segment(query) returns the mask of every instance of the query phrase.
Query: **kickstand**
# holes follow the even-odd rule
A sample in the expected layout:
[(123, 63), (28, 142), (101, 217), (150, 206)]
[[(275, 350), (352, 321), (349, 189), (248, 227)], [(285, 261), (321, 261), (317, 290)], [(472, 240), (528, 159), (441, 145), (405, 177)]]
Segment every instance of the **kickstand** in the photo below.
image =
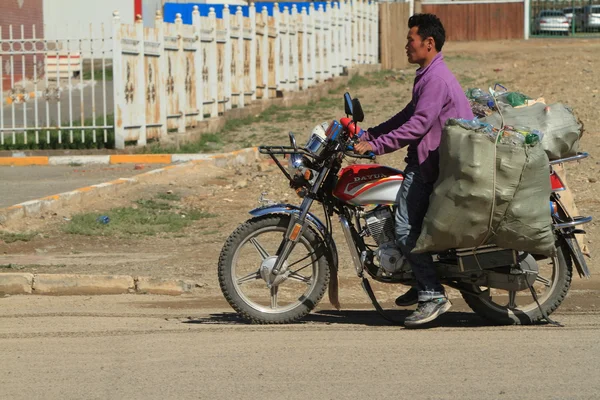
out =
[(538, 300), (537, 294), (536, 293), (532, 285), (528, 285), (531, 292), (532, 296), (538, 307), (543, 317), (549, 324), (559, 327), (564, 327), (562, 324), (551, 319), (542, 308)]
[(403, 319), (402, 321), (394, 319), (385, 312), (376, 299), (369, 282), (363, 275), (362, 283), (362, 287), (369, 297), (373, 305), (378, 313), (386, 320), (392, 323), (397, 324), (402, 324), (404, 323)]

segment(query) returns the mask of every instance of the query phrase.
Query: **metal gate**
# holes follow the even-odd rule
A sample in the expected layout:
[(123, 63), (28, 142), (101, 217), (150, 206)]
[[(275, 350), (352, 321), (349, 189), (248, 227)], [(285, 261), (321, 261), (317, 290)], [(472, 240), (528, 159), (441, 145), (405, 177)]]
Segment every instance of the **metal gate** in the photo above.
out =
[(530, 35), (536, 37), (578, 37), (583, 38), (596, 37), (600, 37), (600, 0), (570, 0), (562, 1), (548, 0), (534, 1), (530, 2)]
[(0, 109), (0, 145), (16, 148), (28, 148), (34, 146), (44, 149), (61, 148), (79, 148), (85, 143), (85, 147), (103, 147), (114, 140), (112, 92), (112, 51), (105, 41), (104, 26), (99, 31), (89, 24), (84, 27), (75, 25), (62, 39), (44, 40), (44, 33), (50, 27), (16, 25), (0, 26), (0, 91), (2, 98)]

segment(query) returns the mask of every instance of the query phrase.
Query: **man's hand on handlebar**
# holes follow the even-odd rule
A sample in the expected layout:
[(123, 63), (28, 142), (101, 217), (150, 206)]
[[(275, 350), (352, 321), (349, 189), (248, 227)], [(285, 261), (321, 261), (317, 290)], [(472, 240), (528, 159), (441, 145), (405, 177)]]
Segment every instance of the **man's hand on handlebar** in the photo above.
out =
[(373, 153), (373, 149), (372, 145), (368, 142), (366, 141), (365, 141), (357, 143), (354, 147), (354, 151), (359, 154)]

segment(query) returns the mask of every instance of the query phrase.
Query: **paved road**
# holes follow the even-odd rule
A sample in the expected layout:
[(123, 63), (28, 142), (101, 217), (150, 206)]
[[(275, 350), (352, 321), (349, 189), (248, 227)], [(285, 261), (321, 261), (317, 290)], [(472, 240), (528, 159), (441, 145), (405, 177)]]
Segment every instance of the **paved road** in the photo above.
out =
[[(42, 81), (37, 88), (29, 84), (26, 90), (39, 93), (35, 100), (30, 98), (24, 103), (17, 103), (7, 104), (8, 91), (4, 93), (2, 112), (4, 130), (12, 127), (14, 109), (14, 119), (16, 127), (23, 126), (24, 117), (26, 117), (28, 127), (33, 127), (35, 123), (35, 102), (37, 102), (38, 112), (38, 126), (47, 126), (46, 104), (48, 104), (48, 110), (49, 120), (53, 126), (57, 125), (60, 117), (61, 124), (65, 127), (69, 125), (71, 109), (74, 122), (81, 119), (81, 99), (83, 95), (84, 118), (91, 118), (94, 104), (97, 117), (104, 114), (104, 105), (106, 101), (106, 115), (113, 114), (113, 82), (107, 79), (105, 86), (101, 80), (94, 83), (90, 80), (82, 81), (75, 78), (72, 82), (73, 89), (70, 100), (67, 80), (61, 81), (61, 89), (60, 96), (56, 97), (57, 92), (53, 91), (48, 100), (44, 94), (46, 87)], [(50, 81), (48, 88), (56, 88), (55, 81)], [(104, 93), (104, 86), (107, 87)]]
[(257, 326), (240, 323), (223, 302), (209, 302), (199, 297), (174, 298), (129, 295), (123, 296), (69, 297), (17, 296), (0, 299), (0, 350), (3, 361), (0, 365), (0, 384), (3, 398), (18, 399), (45, 398), (78, 399), (134, 398), (139, 399), (366, 399), (597, 399), (600, 392), (600, 343), (600, 313), (554, 314), (566, 326), (504, 327), (486, 326), (471, 313), (461, 312), (458, 305), (442, 317), (443, 327), (414, 331), (388, 325), (371, 310), (334, 311), (322, 310), (309, 317), (305, 323), (285, 326)]
[(121, 164), (117, 165), (95, 165), (73, 166), (36, 166), (18, 167), (0, 166), (0, 208), (6, 207), (27, 201), (68, 191), (121, 178), (131, 177), (164, 166), (160, 164), (144, 164), (142, 170), (135, 170), (135, 164)]

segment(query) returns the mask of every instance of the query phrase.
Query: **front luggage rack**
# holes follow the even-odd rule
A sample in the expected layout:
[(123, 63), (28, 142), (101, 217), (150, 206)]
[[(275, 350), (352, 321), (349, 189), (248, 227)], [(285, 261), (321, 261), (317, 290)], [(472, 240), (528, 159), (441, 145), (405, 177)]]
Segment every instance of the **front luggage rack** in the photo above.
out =
[(275, 155), (298, 154), (305, 155), (314, 158), (312, 154), (303, 149), (292, 147), (294, 146), (259, 146), (258, 149), (260, 154), (264, 154), (269, 155), (272, 157)]

